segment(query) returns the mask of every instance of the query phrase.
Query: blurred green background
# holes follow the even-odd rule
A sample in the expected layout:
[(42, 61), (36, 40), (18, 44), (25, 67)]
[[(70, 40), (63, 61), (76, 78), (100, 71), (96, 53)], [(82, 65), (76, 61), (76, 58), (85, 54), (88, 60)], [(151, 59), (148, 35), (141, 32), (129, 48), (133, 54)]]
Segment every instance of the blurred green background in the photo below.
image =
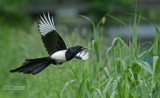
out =
[[(155, 56), (159, 57), (159, 54), (155, 55), (154, 48), (149, 49), (153, 45), (158, 43), (158, 38), (156, 39), (157, 43), (154, 43), (156, 34), (154, 26), (143, 19), (135, 18), (134, 14), (140, 15), (155, 24), (158, 29), (160, 26), (160, 1), (156, 0), (83, 0), (0, 0), (0, 73), (0, 97), (7, 98), (20, 98), (25, 97), (30, 98), (34, 97), (47, 98), (49, 97), (54, 98), (60, 97), (61, 98), (73, 98), (77, 97), (86, 98), (98, 98), (103, 97), (110, 98), (133, 98), (142, 97), (146, 98), (150, 97), (155, 98), (159, 98), (160, 88), (159, 82), (160, 77), (155, 75), (157, 71), (152, 69), (156, 68), (159, 70), (157, 66), (159, 65), (158, 60)], [(47, 14), (49, 12), (52, 16), (53, 14), (56, 27), (56, 29), (65, 41), (68, 46), (81, 45), (85, 46), (89, 48), (90, 58), (85, 61), (80, 61), (75, 59), (60, 66), (50, 66), (40, 73), (34, 76), (15, 73), (13, 74), (8, 71), (20, 66), (26, 58), (34, 58), (47, 56), (47, 53), (43, 47), (37, 25), (39, 15)], [(6, 86), (24, 86), (24, 90), (5, 90)], [(101, 25), (97, 28), (82, 16), (79, 15), (83, 15), (89, 17), (96, 24), (100, 23)], [(110, 47), (114, 42), (113, 38), (117, 36), (125, 40), (123, 44), (119, 38), (114, 48)], [(126, 42), (130, 50), (128, 50), (122, 45)], [(115, 17), (105, 17), (103, 16), (108, 13)], [(111, 54), (105, 55), (107, 50), (111, 49)], [(146, 50), (144, 58), (140, 53)], [(129, 31), (123, 24), (124, 22), (129, 27)], [(138, 32), (137, 36), (132, 36), (136, 31)], [(130, 37), (133, 39), (133, 43), (129, 41)], [(137, 47), (134, 43), (134, 40), (139, 45)], [(97, 38), (93, 35), (98, 33)], [(138, 58), (139, 55), (142, 58)], [(142, 65), (145, 66), (143, 69)], [(130, 75), (129, 73), (133, 71)]]

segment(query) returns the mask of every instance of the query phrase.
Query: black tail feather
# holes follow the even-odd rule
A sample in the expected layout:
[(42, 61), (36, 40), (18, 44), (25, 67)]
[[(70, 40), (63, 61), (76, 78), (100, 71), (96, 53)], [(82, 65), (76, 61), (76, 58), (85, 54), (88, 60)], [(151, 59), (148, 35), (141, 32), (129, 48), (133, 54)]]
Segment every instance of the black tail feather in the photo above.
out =
[(33, 76), (34, 75), (40, 72), (51, 64), (51, 59), (49, 57), (45, 57), (43, 58), (29, 59), (25, 60), (25, 61), (21, 67), (11, 70), (9, 71), (12, 72), (21, 72), (25, 74), (31, 74), (31, 72)]

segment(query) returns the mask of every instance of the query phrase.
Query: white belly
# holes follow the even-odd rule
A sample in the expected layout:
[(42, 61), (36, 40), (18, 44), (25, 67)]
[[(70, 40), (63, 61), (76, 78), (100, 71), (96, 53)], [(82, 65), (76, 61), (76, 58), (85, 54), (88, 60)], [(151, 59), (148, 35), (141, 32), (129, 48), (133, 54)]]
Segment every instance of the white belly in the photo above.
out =
[(65, 62), (66, 61), (66, 57), (65, 56), (66, 50), (61, 50), (63, 51), (58, 51), (51, 55), (51, 58), (55, 60), (59, 63), (61, 62)]

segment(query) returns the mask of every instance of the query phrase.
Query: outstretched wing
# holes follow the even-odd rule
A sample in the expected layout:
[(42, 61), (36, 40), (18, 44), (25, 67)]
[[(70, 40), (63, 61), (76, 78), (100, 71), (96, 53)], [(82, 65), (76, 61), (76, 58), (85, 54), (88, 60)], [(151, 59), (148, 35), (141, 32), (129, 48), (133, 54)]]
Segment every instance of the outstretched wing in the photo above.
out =
[(80, 52), (74, 57), (80, 60), (84, 60), (88, 59), (89, 55), (89, 53), (87, 52), (84, 51)]
[(66, 45), (62, 38), (60, 36), (56, 31), (55, 25), (54, 24), (53, 17), (51, 18), (49, 14), (48, 12), (48, 20), (47, 18), (44, 14), (43, 17), (41, 15), (40, 18), (38, 26), (42, 39), (44, 45), (46, 49), (47, 50), (49, 55), (51, 55), (55, 52), (60, 50), (64, 50), (67, 49)]

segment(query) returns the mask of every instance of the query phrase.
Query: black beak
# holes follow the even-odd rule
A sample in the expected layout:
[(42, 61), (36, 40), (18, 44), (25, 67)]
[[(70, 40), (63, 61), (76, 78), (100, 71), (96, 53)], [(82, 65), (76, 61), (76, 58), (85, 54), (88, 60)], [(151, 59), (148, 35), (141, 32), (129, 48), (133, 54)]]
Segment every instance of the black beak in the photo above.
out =
[(83, 50), (87, 48), (83, 47), (80, 49)]

